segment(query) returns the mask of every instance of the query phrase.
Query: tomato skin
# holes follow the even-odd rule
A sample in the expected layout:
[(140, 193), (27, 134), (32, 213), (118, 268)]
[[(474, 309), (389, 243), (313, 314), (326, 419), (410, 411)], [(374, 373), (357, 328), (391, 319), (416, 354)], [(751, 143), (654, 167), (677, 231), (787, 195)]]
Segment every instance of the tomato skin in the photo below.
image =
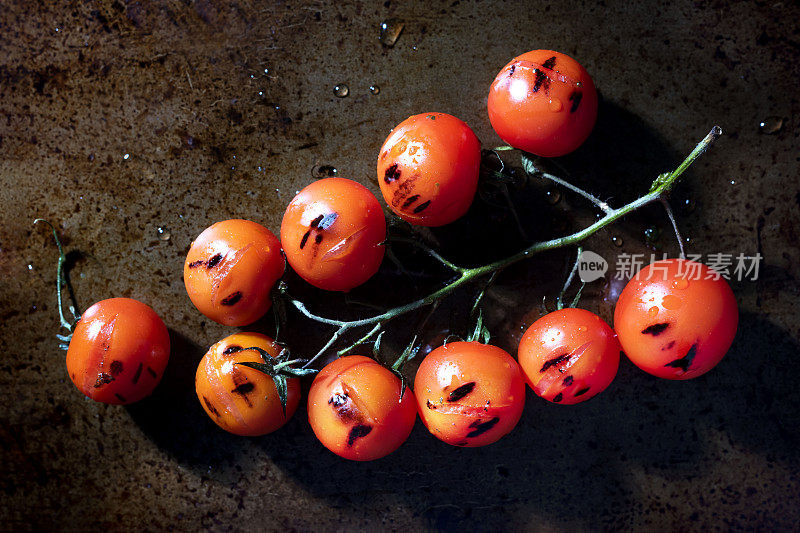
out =
[(352, 180), (341, 178), (326, 178), (311, 183), (299, 192), (288, 206), (281, 224), (281, 239), (288, 262), (301, 277), (318, 288), (334, 291), (347, 291), (365, 282), (379, 270), (385, 251), (382, 244), (386, 237), (386, 222), (379, 202), (367, 188)]
[[(704, 374), (718, 364), (732, 344), (738, 324), (738, 309), (735, 297), (728, 283), (723, 278), (703, 279), (709, 276), (716, 276), (715, 272), (703, 264), (681, 259), (670, 259), (655, 262), (639, 271), (628, 283), (621, 293), (615, 309), (614, 324), (623, 350), (633, 363), (646, 372), (662, 378), (680, 380), (690, 379)], [(698, 271), (700, 279), (694, 279), (694, 271)]]
[(377, 166), (377, 177), (384, 199), (394, 213), (411, 224), (425, 226), (440, 226), (454, 221), (466, 213), (472, 203), (477, 187), (480, 168), (481, 152), (480, 142), (467, 124), (455, 117), (442, 113), (425, 113), (409, 117), (393, 129), (380, 150)]
[(247, 362), (263, 363), (261, 356), (258, 352), (244, 348), (258, 347), (266, 351), (275, 359), (282, 349), (269, 337), (258, 333), (243, 332), (231, 335), (212, 345), (200, 361), (196, 374), (195, 386), (197, 395), (204, 410), (219, 427), (233, 434), (244, 436), (258, 436), (270, 433), (280, 428), (293, 416), (300, 402), (300, 386), (298, 378), (287, 378), (287, 403), (285, 416), (273, 378), (259, 371), (236, 363)]
[(167, 328), (155, 312), (145, 304), (131, 298), (112, 298), (95, 303), (85, 311), (76, 325), (67, 351), (66, 362), (68, 374), (73, 382), (83, 394), (96, 401), (111, 404), (130, 404), (150, 395), (161, 379), (169, 359), (170, 341)]
[(324, 446), (337, 455), (350, 460), (367, 461), (384, 457), (397, 449), (409, 436), (415, 422), (417, 411), (413, 392), (407, 386), (400, 400), (401, 380), (394, 374), (371, 358), (354, 355), (339, 358), (325, 366), (316, 377), (309, 392), (308, 403), (309, 422), (316, 436)]
[(247, 220), (234, 219), (215, 223), (203, 231), (192, 243), (184, 265), (184, 281), (187, 292), (192, 302), (202, 314), (219, 323), (230, 326), (241, 326), (253, 323), (264, 315), (271, 305), (270, 290), (283, 273), (284, 265), (280, 243), (271, 231), (257, 223)]
[(430, 352), (422, 362), (417, 372), (414, 387), (421, 418), (430, 432), (439, 439), (449, 444), (465, 447), (484, 446), (495, 442), (512, 430), (518, 422), (523, 411), (525, 396), (525, 381), (517, 362), (505, 351), (497, 347), (476, 342), (451, 342)]
[(544, 157), (558, 157), (574, 151), (583, 143), (592, 131), (597, 117), (598, 99), (593, 81), (585, 69), (576, 61), (565, 54), (548, 50), (535, 50), (523, 54), (515, 58), (502, 69), (490, 86), (488, 101), (488, 111), (491, 124), (498, 135), (511, 146)]
[(537, 320), (527, 329), (520, 342), (518, 354), (518, 360), (529, 385), (537, 395), (551, 402), (570, 405), (586, 401), (606, 389), (616, 376), (619, 364), (621, 348), (615, 332), (598, 316), (584, 309), (568, 308), (549, 313)]

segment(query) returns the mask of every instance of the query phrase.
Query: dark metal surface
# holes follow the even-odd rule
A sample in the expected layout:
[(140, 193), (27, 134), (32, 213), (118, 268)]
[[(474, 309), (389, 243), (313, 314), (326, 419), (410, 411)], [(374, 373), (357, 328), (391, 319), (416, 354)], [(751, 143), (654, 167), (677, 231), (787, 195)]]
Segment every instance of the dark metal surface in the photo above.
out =
[[(472, 1), (428, 2), (38, 2), (11, 0), (0, 6), (0, 291), (2, 322), (0, 373), (0, 530), (109, 528), (122, 529), (470, 529), (793, 529), (800, 520), (799, 322), (797, 318), (800, 202), (797, 81), (800, 77), (800, 8), (780, 2), (602, 2), (595, 4)], [(223, 218), (251, 218), (277, 232), (284, 207), (322, 163), (379, 191), (373, 180), (376, 154), (389, 129), (409, 115), (432, 110), (453, 113), (469, 123), (487, 147), (501, 144), (489, 125), (485, 107), (488, 85), (511, 57), (536, 47), (560, 50), (578, 59), (590, 72), (603, 96), (597, 128), (585, 146), (559, 163), (582, 184), (617, 203), (645, 191), (654, 175), (672, 168), (715, 123), (726, 133), (690, 172), (676, 197), (693, 205), (678, 215), (692, 252), (764, 254), (759, 281), (733, 282), (741, 310), (740, 330), (731, 352), (713, 372), (687, 383), (652, 379), (625, 361), (608, 391), (582, 406), (550, 405), (529, 394), (523, 420), (507, 438), (484, 449), (457, 449), (436, 441), (419, 422), (408, 442), (390, 457), (368, 464), (346, 463), (318, 445), (302, 408), (280, 432), (254, 440), (225, 434), (208, 420), (194, 397), (193, 372), (206, 347), (232, 331), (199, 316), (185, 294), (180, 272), (189, 243), (203, 228)], [(153, 397), (126, 409), (86, 401), (69, 381), (55, 337), (58, 325), (54, 302), (55, 252), (50, 233), (30, 224), (36, 216), (55, 222), (76, 263), (74, 278), (82, 307), (111, 296), (131, 296), (152, 305), (170, 327), (174, 347), (167, 374)], [(508, 270), (489, 298), (489, 319), (499, 345), (513, 352), (521, 329), (537, 317), (542, 295), (552, 296), (563, 278), (567, 255), (551, 254)], [(610, 258), (620, 251), (650, 253), (641, 231), (652, 222), (663, 228), (663, 249), (676, 253), (662, 212), (653, 208), (593, 237), (587, 246)], [(291, 335), (297, 353), (315, 351), (326, 330), (296, 317)], [(406, 22), (394, 49), (378, 43), (379, 24), (390, 17)], [(542, 197), (520, 192), (532, 232), (554, 225), (529, 208)], [(585, 306), (611, 318), (600, 282), (589, 288)], [(760, 134), (759, 124), (772, 116), (784, 120), (776, 134)], [(462, 232), (451, 255), (463, 254), (473, 234)], [(347, 98), (334, 97), (335, 84), (349, 86)], [(621, 250), (611, 245), (612, 235), (625, 241)], [(457, 231), (434, 233), (444, 242)], [(396, 325), (413, 329), (413, 318)]]

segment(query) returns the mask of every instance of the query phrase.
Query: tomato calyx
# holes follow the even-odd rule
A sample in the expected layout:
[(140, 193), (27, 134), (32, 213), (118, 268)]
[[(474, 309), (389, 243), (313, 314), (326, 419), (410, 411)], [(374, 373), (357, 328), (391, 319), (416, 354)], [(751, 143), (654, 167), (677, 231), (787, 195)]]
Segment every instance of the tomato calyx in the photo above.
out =
[(273, 379), (281, 404), (285, 416), (288, 396), (287, 389), (287, 378), (297, 378), (313, 374), (319, 371), (315, 369), (307, 368), (296, 368), (291, 365), (306, 363), (305, 359), (298, 359), (290, 360), (290, 353), (288, 348), (283, 347), (278, 356), (273, 359), (267, 351), (258, 347), (250, 347), (246, 348), (239, 348), (233, 351), (255, 351), (260, 355), (263, 361), (262, 363), (252, 362), (238, 362), (234, 364), (252, 368), (265, 374)]

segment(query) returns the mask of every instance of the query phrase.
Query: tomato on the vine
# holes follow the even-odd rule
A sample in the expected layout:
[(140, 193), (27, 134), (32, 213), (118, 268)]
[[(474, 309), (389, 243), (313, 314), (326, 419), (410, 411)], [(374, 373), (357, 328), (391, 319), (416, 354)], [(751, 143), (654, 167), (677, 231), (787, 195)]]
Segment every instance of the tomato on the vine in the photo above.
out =
[(597, 117), (598, 99), (592, 79), (580, 64), (565, 54), (548, 50), (534, 50), (516, 57), (501, 70), (491, 85), (488, 100), (488, 111), (491, 124), (499, 136), (511, 146), (544, 157), (558, 157), (574, 151), (586, 140), (594, 126)]
[(71, 379), (81, 392), (95, 401), (112, 404), (130, 404), (148, 396), (161, 380), (169, 358), (170, 342), (168, 331), (162, 320), (149, 306), (131, 298), (112, 298), (95, 303), (85, 311), (76, 325), (69, 344), (66, 359), (67, 370)]
[(194, 240), (187, 255), (184, 266), (184, 283), (190, 299), (201, 313), (219, 323), (231, 326), (241, 326), (253, 323), (264, 315), (271, 305), (270, 290), (283, 273), (284, 265), (280, 243), (270, 230), (252, 221), (234, 219), (216, 223), (205, 230)]
[(430, 432), (442, 441), (456, 446), (473, 447), (488, 445), (496, 441), (511, 431), (520, 419), (523, 410), (525, 397), (525, 382), (518, 364), (508, 353), (497, 347), (477, 342), (451, 342), (431, 351), (422, 362), (417, 372), (414, 385), (420, 416)]
[(263, 363), (261, 353), (247, 348), (261, 348), (273, 358), (277, 358), (282, 349), (272, 339), (262, 334), (245, 332), (231, 335), (211, 346), (200, 362), (196, 374), (195, 386), (197, 395), (204, 410), (217, 425), (229, 432), (245, 436), (258, 436), (273, 432), (284, 425), (294, 414), (300, 402), (300, 384), (297, 378), (286, 378), (286, 400), (285, 413), (273, 378), (258, 370), (237, 363)]
[(669, 259), (655, 262), (639, 271), (623, 289), (615, 308), (614, 323), (623, 350), (631, 361), (644, 371), (662, 378), (684, 380), (702, 375), (718, 364), (732, 344), (738, 324), (738, 310), (736, 300), (728, 283), (715, 271), (700, 263), (679, 259)]
[(398, 448), (409, 436), (416, 419), (416, 403), (412, 391), (406, 387), (401, 397), (401, 381), (394, 373), (368, 357), (354, 355), (339, 358), (324, 367), (316, 377), (309, 392), (308, 405), (309, 422), (316, 436), (324, 446), (341, 457), (353, 460), (366, 461), (384, 457)]
[(366, 187), (352, 180), (341, 178), (326, 178), (314, 182), (302, 189), (288, 205), (281, 224), (281, 241), (289, 264), (305, 280), (318, 288), (335, 291), (347, 291), (367, 281), (379, 268), (384, 255), (383, 241), (386, 237), (386, 221), (378, 200)]
[(477, 187), (481, 159), (480, 142), (467, 124), (455, 117), (444, 113), (425, 113), (410, 117), (393, 129), (380, 150), (377, 165), (377, 177), (384, 199), (395, 214), (412, 224), (426, 226), (440, 226), (454, 221), (466, 213), (472, 203)]
[(528, 383), (537, 395), (554, 403), (575, 404), (589, 399), (606, 389), (616, 376), (620, 358), (620, 347), (616, 334), (600, 317), (586, 310), (575, 308), (566, 308), (549, 313), (537, 320), (527, 329), (520, 342), (518, 354), (518, 360)]

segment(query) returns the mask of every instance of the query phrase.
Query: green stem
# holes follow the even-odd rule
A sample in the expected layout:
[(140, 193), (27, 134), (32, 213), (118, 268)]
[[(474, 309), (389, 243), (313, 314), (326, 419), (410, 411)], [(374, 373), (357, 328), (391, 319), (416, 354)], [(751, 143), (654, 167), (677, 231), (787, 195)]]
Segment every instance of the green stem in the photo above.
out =
[(298, 310), (309, 319), (339, 328), (320, 351), (303, 366), (307, 367), (317, 359), (342, 335), (349, 329), (379, 324), (401, 315), (431, 304), (454, 291), (459, 287), (478, 278), (502, 269), (538, 253), (577, 244), (602, 229), (634, 211), (654, 202), (659, 201), (667, 195), (683, 173), (723, 132), (716, 125), (674, 171), (660, 175), (653, 183), (649, 192), (643, 196), (621, 207), (614, 209), (609, 207), (604, 216), (586, 228), (569, 235), (533, 244), (521, 251), (506, 258), (479, 267), (469, 268), (454, 265), (434, 252), (433, 257), (454, 270), (458, 275), (451, 281), (437, 290), (421, 298), (371, 317), (350, 321), (331, 319), (317, 315), (308, 310), (304, 303), (284, 293)]
[[(40, 222), (47, 224), (51, 229), (58, 249), (59, 255), (57, 265), (57, 303), (61, 327), (71, 332), (80, 315), (79, 309), (72, 285), (64, 270), (64, 265), (66, 257), (55, 227), (49, 221), (38, 218), (32, 223), (36, 224)], [(69, 322), (65, 317), (63, 312), (62, 285), (66, 285), (72, 304), (72, 313), (75, 318), (75, 322)], [(61, 340), (68, 341), (72, 334), (61, 339)]]

